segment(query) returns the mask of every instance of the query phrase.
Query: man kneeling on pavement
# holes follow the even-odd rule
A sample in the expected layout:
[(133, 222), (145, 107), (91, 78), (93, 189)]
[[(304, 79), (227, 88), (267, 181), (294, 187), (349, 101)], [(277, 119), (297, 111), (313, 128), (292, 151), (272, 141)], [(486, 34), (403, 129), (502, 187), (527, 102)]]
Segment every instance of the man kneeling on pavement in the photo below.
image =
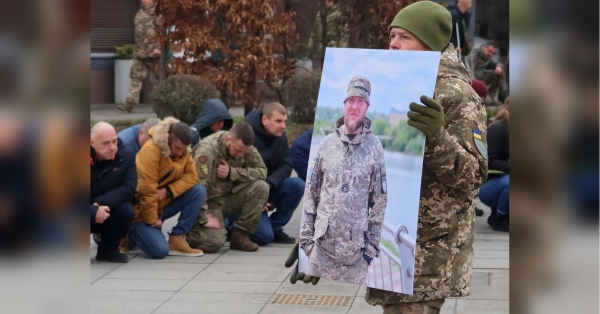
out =
[(202, 210), (188, 235), (188, 239), (192, 247), (201, 249), (205, 252), (211, 253), (216, 252), (225, 244), (227, 232), (224, 223), (224, 219), (236, 216), (240, 217), (233, 223), (234, 227), (231, 233), (230, 250), (255, 251), (260, 247), (249, 239), (249, 234), (255, 232), (269, 195), (269, 187), (266, 181), (267, 169), (259, 153), (252, 145), (254, 141), (254, 133), (251, 126), (245, 123), (241, 123), (234, 126), (229, 132), (221, 131), (204, 138), (193, 150), (193, 154), (201, 184), (207, 191), (206, 201), (202, 205)]
[[(202, 250), (190, 248), (184, 236), (191, 228), (198, 215), (206, 194), (205, 189), (198, 184), (198, 177), (194, 161), (190, 153), (191, 133), (187, 125), (172, 117), (168, 117), (149, 130), (149, 138), (136, 157), (137, 174), (138, 178), (134, 223), (130, 226), (129, 239), (132, 245), (140, 247), (150, 258), (161, 259), (168, 255), (199, 256), (203, 255)], [(179, 213), (177, 225), (172, 229), (167, 243), (162, 231), (163, 222)]]

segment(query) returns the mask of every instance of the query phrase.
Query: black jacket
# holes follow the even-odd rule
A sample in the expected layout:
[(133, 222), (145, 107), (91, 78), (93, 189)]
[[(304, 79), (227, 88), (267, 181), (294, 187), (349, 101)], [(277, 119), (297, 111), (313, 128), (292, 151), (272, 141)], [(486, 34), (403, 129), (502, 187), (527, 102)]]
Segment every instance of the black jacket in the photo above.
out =
[(90, 146), (91, 156), (90, 160), (91, 172), (91, 183), (90, 188), (91, 192), (90, 203), (90, 207), (91, 221), (94, 222), (98, 206), (91, 205), (95, 202), (102, 206), (107, 206), (112, 210), (116, 209), (119, 205), (133, 200), (137, 184), (137, 176), (135, 160), (135, 154), (132, 149), (124, 145), (120, 139), (118, 141), (118, 151), (114, 160), (99, 162), (96, 157), (94, 149)]
[[(452, 32), (451, 36), (450, 41), (455, 47), (461, 47), (461, 50), (465, 42), (465, 38), (464, 33), (469, 31), (468, 30), (471, 15), (470, 11), (463, 14), (455, 5), (451, 5), (447, 7), (452, 16)], [(461, 45), (458, 46), (456, 26), (457, 22), (459, 27), (458, 32), (460, 40)], [(463, 19), (467, 28), (467, 29), (464, 28), (462, 23)]]
[[(509, 129), (507, 121), (503, 121), (489, 126), (487, 130), (488, 157), (488, 169), (501, 171), (507, 174), (509, 173)], [(488, 180), (500, 175), (488, 174)]]
[(220, 99), (214, 98), (204, 102), (201, 111), (200, 111), (194, 124), (191, 128), (192, 132), (192, 142), (191, 147), (194, 147), (201, 139), (214, 133), (210, 128), (211, 124), (221, 120), (224, 120), (223, 130), (230, 130), (233, 124), (233, 119), (226, 106)]
[(289, 154), (288, 140), (285, 132), (279, 137), (272, 136), (267, 134), (262, 123), (262, 109), (257, 109), (248, 114), (245, 119), (245, 122), (251, 125), (254, 131), (255, 138), (254, 145), (259, 152), (268, 170), (266, 181), (269, 183), (271, 192), (276, 190), (283, 180), (290, 177), (292, 169), (292, 160)]

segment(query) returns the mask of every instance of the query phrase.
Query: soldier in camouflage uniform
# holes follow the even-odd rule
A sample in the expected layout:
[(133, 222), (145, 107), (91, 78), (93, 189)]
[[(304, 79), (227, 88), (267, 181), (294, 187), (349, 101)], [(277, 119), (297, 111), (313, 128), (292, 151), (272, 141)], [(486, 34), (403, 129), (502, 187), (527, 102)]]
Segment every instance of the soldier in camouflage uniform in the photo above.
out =
[(504, 66), (502, 63), (495, 61), (492, 57), (497, 51), (499, 47), (497, 41), (491, 40), (472, 52), (472, 54), (465, 59), (473, 72), (474, 78), (475, 78), (484, 82), (489, 86), (488, 96), (485, 101), (487, 105), (503, 105), (497, 101), (497, 97), (502, 96), (506, 97), (508, 90), (506, 75), (504, 70)]
[[(252, 127), (245, 123), (234, 126), (229, 132), (221, 131), (204, 138), (193, 150), (193, 154), (201, 184), (207, 190), (207, 195), (201, 211), (196, 222), (187, 236), (191, 246), (195, 248), (201, 248), (204, 252), (211, 253), (217, 252), (226, 242), (226, 231), (224, 227), (224, 218), (240, 215), (234, 223), (234, 228), (231, 234), (230, 248), (234, 250), (251, 251), (258, 251), (258, 245), (250, 241), (248, 235), (255, 231), (268, 198), (269, 192), (269, 187), (265, 180), (267, 169), (258, 151), (252, 145), (254, 138)], [(218, 219), (218, 224), (209, 226), (210, 218)]]
[(369, 105), (369, 98), (371, 87), (367, 77), (357, 76), (351, 80), (346, 95), (344, 116), (336, 122), (336, 131), (322, 140), (308, 184), (303, 205), (304, 219), (301, 229), (300, 246), (309, 257), (309, 273), (314, 276), (358, 284), (365, 284), (368, 264), (379, 255), (379, 244), (387, 200), (386, 174), (383, 148), (378, 138), (371, 134), (371, 121), (364, 117)]
[[(416, 250), (414, 294), (408, 295), (371, 288), (367, 288), (366, 301), (373, 305), (382, 305), (385, 314), (439, 314), (445, 298), (468, 296), (470, 292), (471, 273), (472, 269), (476, 198), (478, 189), (487, 179), (486, 114), (480, 98), (470, 86), (469, 74), (457, 56), (457, 52), (449, 41), (452, 27), (450, 13), (438, 4), (430, 1), (420, 1), (406, 7), (398, 13), (390, 26), (390, 50), (401, 50), (442, 51), (434, 98), (422, 96), (421, 101), (424, 105), (411, 103), (408, 124), (418, 129), (426, 135), (426, 140), (420, 197)], [(312, 279), (301, 273), (293, 272), (290, 281), (301, 279), (307, 284)], [(290, 267), (298, 255), (292, 251), (285, 265)]]
[(325, 47), (337, 47), (344, 48), (348, 46), (349, 38), (349, 33), (348, 28), (345, 24), (342, 17), (339, 3), (333, 4), (333, 1), (329, 0), (326, 3), (326, 12), (327, 42), (323, 46), (322, 29), (322, 10), (318, 12), (314, 23), (313, 30), (309, 39), (307, 47), (309, 52), (309, 58), (322, 61), (324, 60)]
[(116, 107), (123, 111), (132, 112), (139, 101), (143, 81), (150, 72), (157, 77), (158, 64), (161, 53), (156, 30), (157, 26), (161, 24), (160, 17), (156, 17), (156, 5), (153, 0), (142, 0), (142, 7), (135, 16), (134, 22), (135, 28), (134, 33), (135, 47), (133, 63), (130, 74), (131, 80), (129, 93), (125, 104), (121, 104)]

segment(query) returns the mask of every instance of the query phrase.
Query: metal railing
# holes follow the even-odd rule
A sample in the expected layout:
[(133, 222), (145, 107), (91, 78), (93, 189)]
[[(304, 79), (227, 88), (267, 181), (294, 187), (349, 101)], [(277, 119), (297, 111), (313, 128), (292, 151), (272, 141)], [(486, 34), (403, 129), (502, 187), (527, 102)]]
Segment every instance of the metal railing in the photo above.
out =
[[(407, 228), (403, 225), (395, 227), (384, 221), (383, 225), (383, 229), (393, 236), (394, 242), (400, 251), (401, 259), (386, 247), (380, 243), (379, 248), (381, 253), (378, 260), (374, 264), (375, 268), (373, 270), (375, 276), (375, 282), (370, 282), (370, 286), (374, 286), (377, 288), (402, 293), (406, 293), (411, 290), (411, 287), (414, 276), (414, 272), (412, 266), (414, 262), (415, 250), (415, 241), (408, 233)], [(400, 288), (394, 282), (394, 274), (398, 274), (400, 278)], [(386, 270), (389, 270), (389, 276), (384, 275)], [(400, 269), (396, 273), (393, 268)], [(412, 265), (406, 269), (405, 265)], [(387, 281), (385, 277), (389, 277)]]

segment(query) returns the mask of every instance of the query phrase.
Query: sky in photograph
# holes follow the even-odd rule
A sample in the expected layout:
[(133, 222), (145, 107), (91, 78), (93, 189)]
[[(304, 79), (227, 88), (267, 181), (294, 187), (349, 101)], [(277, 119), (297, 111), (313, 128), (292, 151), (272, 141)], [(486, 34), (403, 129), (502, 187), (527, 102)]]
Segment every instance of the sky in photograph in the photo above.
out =
[(327, 48), (325, 58), (318, 100), (317, 107), (334, 107), (342, 108), (347, 88), (352, 77), (359, 75), (367, 77), (371, 83), (370, 105), (368, 112), (390, 113), (391, 108), (401, 111), (407, 111), (411, 101), (418, 102), (421, 95), (433, 96), (440, 57), (440, 52), (425, 52), (367, 49)]

